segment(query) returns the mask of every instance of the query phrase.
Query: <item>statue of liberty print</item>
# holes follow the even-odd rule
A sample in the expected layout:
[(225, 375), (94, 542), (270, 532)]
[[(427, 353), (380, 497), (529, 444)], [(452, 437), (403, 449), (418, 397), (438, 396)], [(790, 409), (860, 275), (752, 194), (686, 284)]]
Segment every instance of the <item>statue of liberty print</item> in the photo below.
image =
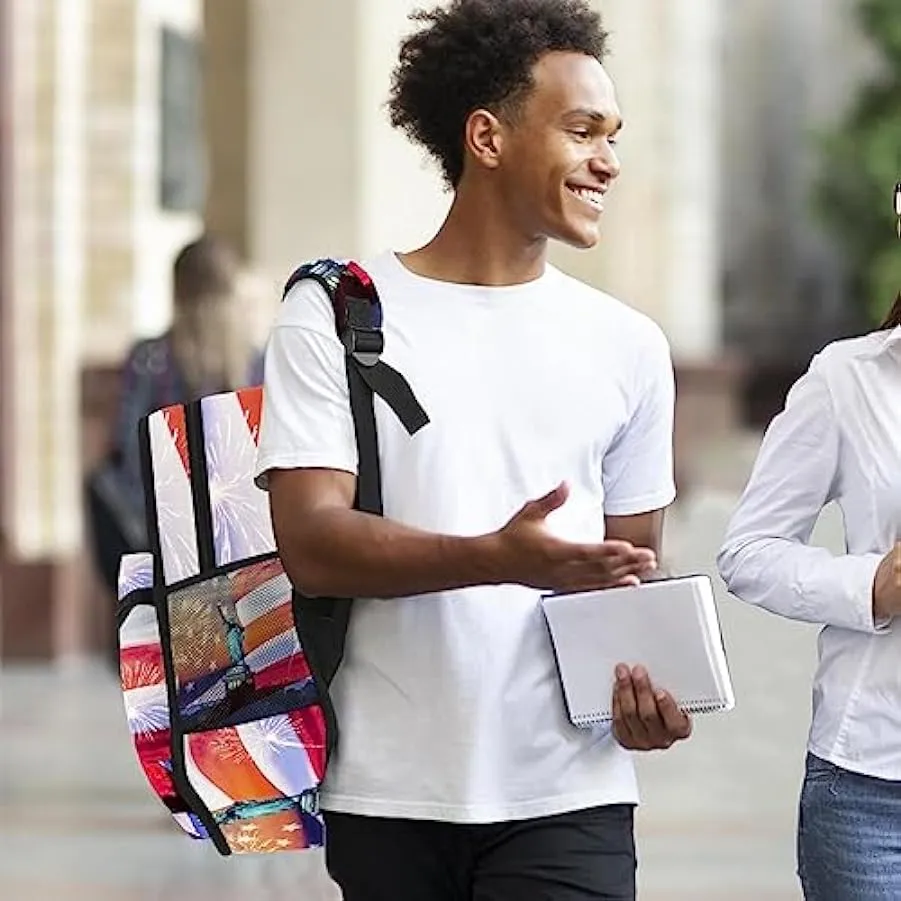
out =
[(244, 637), (245, 629), (239, 618), (235, 602), (232, 598), (227, 598), (217, 603), (217, 609), (225, 627), (225, 642), (231, 663), (225, 674), (226, 690), (231, 693), (247, 685), (251, 678), (251, 672), (245, 661)]
[(256, 818), (283, 812), (291, 812), (299, 816), (303, 814), (316, 817), (319, 813), (319, 796), (317, 790), (310, 790), (299, 795), (290, 797), (285, 797), (256, 801), (238, 801), (226, 809), (215, 813), (216, 822), (220, 825), (227, 825), (235, 822), (251, 820)]

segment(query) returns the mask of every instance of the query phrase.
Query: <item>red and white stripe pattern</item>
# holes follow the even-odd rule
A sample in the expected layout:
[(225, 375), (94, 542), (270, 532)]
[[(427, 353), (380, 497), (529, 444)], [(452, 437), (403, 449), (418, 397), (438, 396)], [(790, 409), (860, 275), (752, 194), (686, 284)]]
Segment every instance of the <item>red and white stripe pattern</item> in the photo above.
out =
[(222, 566), (240, 560), (274, 552), (275, 546), (267, 494), (255, 485), (253, 478), (261, 417), (262, 389), (258, 387), (207, 397), (201, 401), (216, 564)]
[(199, 564), (194, 508), (190, 480), (190, 471), (184, 406), (173, 406), (152, 414), (148, 420), (156, 510), (164, 581), (171, 584), (198, 574)]

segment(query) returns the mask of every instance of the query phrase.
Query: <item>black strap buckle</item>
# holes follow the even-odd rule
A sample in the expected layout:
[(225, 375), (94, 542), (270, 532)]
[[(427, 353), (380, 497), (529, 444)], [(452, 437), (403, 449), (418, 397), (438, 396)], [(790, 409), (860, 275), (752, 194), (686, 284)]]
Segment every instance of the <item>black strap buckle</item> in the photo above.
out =
[(377, 364), (384, 349), (384, 338), (380, 329), (373, 328), (372, 305), (369, 299), (346, 294), (344, 300), (346, 315), (345, 326), (340, 337), (347, 354), (361, 365), (371, 368)]
[(349, 325), (344, 331), (342, 338), (342, 342), (348, 355), (361, 365), (371, 368), (377, 364), (384, 349), (384, 336), (380, 330)]

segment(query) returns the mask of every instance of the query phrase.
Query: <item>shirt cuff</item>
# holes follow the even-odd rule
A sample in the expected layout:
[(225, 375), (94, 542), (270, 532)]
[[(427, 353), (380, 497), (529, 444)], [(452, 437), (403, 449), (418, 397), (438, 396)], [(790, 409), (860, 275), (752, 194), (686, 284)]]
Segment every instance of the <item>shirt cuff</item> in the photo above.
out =
[(874, 633), (887, 633), (891, 632), (893, 618), (876, 618), (874, 614), (873, 599), (873, 588), (877, 572), (882, 559), (881, 555), (873, 553), (857, 558), (853, 575), (849, 573), (849, 577), (859, 581), (859, 585), (849, 587), (859, 619), (855, 627)]

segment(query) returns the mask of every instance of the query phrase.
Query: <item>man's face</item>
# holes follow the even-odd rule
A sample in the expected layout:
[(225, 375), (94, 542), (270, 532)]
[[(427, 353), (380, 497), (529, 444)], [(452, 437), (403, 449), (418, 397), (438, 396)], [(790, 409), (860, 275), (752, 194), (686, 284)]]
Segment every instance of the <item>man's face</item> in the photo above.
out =
[(502, 188), (518, 222), (535, 238), (548, 237), (579, 248), (591, 248), (599, 239), (599, 222), (603, 209), (603, 196), (619, 173), (619, 163), (612, 148), (622, 123), (611, 79), (597, 59), (578, 53), (556, 52), (545, 55), (534, 67), (534, 89), (527, 97), (515, 122), (506, 126), (499, 170)]

